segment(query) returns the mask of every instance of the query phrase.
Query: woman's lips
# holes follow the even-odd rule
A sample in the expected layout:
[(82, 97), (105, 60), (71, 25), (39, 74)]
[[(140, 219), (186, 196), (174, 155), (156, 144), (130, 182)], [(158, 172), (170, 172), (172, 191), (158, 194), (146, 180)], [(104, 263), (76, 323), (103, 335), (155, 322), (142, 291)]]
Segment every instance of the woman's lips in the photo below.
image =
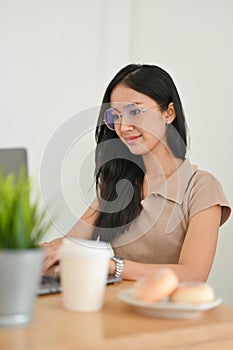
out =
[(137, 141), (140, 137), (142, 135), (136, 135), (138, 136), (133, 136), (127, 137), (124, 139), (128, 142), (126, 143), (133, 143)]

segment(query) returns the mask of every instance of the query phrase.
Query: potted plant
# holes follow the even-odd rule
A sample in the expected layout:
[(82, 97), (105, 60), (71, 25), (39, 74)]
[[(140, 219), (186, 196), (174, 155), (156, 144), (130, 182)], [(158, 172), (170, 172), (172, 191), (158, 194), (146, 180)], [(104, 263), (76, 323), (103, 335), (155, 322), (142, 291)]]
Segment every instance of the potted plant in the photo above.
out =
[(32, 320), (33, 308), (40, 277), (43, 258), (43, 250), (39, 244), (41, 240), (51, 223), (46, 218), (46, 211), (41, 209), (39, 197), (32, 198), (32, 194), (31, 181), (24, 176), (22, 172), (18, 179), (12, 173), (5, 176), (0, 170), (0, 326), (15, 326), (28, 323)]

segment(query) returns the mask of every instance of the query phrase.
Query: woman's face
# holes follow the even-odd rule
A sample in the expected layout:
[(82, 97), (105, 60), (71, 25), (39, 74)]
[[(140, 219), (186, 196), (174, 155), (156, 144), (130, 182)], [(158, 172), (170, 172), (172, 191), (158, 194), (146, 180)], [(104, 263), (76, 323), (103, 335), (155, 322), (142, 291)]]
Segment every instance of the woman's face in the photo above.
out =
[[(133, 154), (142, 155), (151, 152), (156, 153), (159, 147), (166, 145), (166, 128), (167, 110), (162, 112), (158, 104), (150, 97), (142, 93), (136, 91), (122, 84), (118, 84), (112, 91), (110, 100), (112, 109), (113, 108), (119, 113), (123, 115), (115, 128), (117, 135)], [(128, 108), (132, 104), (139, 106), (143, 110), (140, 122), (135, 118), (135, 124), (133, 121), (133, 116), (127, 119), (126, 115)]]

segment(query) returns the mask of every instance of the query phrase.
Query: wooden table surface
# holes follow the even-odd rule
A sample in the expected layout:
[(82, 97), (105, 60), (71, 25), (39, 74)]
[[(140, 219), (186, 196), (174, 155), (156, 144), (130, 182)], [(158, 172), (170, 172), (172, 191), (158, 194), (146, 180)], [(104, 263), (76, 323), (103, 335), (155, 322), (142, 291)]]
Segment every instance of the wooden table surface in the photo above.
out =
[(114, 285), (106, 286), (106, 296), (103, 310), (95, 313), (83, 313), (67, 311), (62, 306), (61, 294), (37, 297), (32, 324), (17, 328), (0, 328), (0, 350), (7, 350), (83, 350), (87, 349), (108, 350), (137, 350), (168, 349), (185, 350), (189, 349), (198, 350), (233, 350), (233, 308), (223, 304), (211, 310), (203, 312), (200, 317), (189, 320), (175, 320), (154, 318), (140, 315), (130, 306), (119, 300), (118, 295), (119, 291), (132, 286), (130, 282), (123, 281)]

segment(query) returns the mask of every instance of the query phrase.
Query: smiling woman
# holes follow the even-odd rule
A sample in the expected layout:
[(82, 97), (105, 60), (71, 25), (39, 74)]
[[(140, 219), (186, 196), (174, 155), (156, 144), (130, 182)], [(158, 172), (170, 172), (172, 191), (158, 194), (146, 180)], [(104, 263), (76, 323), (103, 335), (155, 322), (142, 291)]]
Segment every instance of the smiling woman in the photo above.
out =
[[(138, 280), (144, 273), (164, 267), (170, 267), (177, 275), (180, 280), (206, 280), (212, 267), (216, 248), (219, 228), (228, 218), (231, 210), (220, 183), (213, 175), (191, 164), (186, 155), (187, 144), (186, 135), (186, 122), (180, 98), (176, 87), (170, 75), (159, 66), (130, 64), (119, 71), (109, 84), (103, 98), (96, 129), (96, 189), (97, 197), (94, 205), (89, 208), (66, 236), (77, 238), (81, 236), (90, 239), (110, 242), (116, 256), (110, 263), (108, 272), (120, 275), (126, 279)], [(43, 271), (46, 271), (59, 260), (56, 247), (60, 246), (62, 239), (53, 240), (53, 245), (46, 245), (46, 257)]]

